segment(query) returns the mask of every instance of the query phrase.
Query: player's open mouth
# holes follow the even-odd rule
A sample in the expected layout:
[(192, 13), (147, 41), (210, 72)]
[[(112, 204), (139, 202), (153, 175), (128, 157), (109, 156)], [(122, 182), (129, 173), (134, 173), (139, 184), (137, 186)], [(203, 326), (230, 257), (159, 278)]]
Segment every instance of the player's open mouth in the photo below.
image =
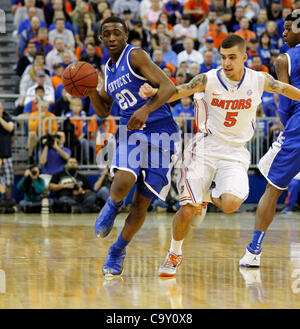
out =
[(115, 50), (117, 47), (117, 45), (110, 45), (109, 48), (111, 50)]
[(233, 70), (231, 69), (224, 69), (224, 72), (227, 73), (231, 72)]

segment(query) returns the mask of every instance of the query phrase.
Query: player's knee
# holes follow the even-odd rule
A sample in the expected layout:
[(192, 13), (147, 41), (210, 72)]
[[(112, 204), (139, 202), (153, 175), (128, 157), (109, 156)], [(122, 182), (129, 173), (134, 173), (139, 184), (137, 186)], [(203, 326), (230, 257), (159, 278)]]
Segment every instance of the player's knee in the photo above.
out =
[(240, 205), (236, 206), (238, 205), (228, 204), (224, 204), (223, 206), (222, 204), (222, 209), (224, 213), (229, 214), (233, 213), (238, 210)]
[(265, 194), (267, 194), (268, 198), (272, 199), (277, 200), (282, 193), (283, 191), (279, 189), (272, 185), (273, 184), (268, 183), (266, 187)]
[(182, 217), (185, 221), (190, 222), (192, 218), (196, 215), (197, 211), (197, 207), (196, 207), (192, 205), (188, 204), (183, 206), (182, 206), (180, 210), (182, 215)]
[(223, 198), (222, 199), (222, 211), (227, 214), (233, 213), (239, 209), (243, 201), (243, 200), (240, 199), (234, 196), (227, 196)]
[(111, 187), (111, 192), (110, 192), (112, 199), (117, 200), (122, 199), (127, 195), (129, 187), (125, 184), (121, 185), (116, 188)]
[(112, 184), (110, 192), (111, 196), (114, 200), (120, 200), (124, 198), (129, 192), (133, 186), (135, 182), (135, 179), (133, 175), (116, 174), (114, 178), (113, 184)]

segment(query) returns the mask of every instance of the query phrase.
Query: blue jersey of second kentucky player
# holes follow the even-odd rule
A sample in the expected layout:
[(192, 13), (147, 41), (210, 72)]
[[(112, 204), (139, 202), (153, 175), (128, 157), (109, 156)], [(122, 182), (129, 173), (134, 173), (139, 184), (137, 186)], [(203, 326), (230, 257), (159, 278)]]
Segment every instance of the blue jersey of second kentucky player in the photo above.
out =
[[(288, 60), (288, 71), (290, 82), (290, 84), (299, 89), (300, 89), (300, 64), (299, 60), (300, 56), (300, 44), (295, 47), (289, 49), (286, 53)], [(300, 111), (300, 102), (293, 100), (289, 99), (286, 97), (279, 94), (279, 111), (278, 109), (279, 116), (284, 126), (286, 122), (295, 112)]]
[[(128, 44), (123, 51), (116, 63), (112, 63), (110, 58), (108, 61), (105, 68), (105, 90), (114, 100), (115, 104), (118, 104), (120, 109), (121, 123), (126, 125), (134, 112), (141, 108), (148, 100), (142, 99), (139, 95), (139, 89), (145, 82), (150, 83), (147, 79), (135, 72), (131, 65), (131, 51), (137, 48)], [(149, 114), (146, 124), (163, 119), (172, 117), (171, 110), (169, 104), (166, 104)]]

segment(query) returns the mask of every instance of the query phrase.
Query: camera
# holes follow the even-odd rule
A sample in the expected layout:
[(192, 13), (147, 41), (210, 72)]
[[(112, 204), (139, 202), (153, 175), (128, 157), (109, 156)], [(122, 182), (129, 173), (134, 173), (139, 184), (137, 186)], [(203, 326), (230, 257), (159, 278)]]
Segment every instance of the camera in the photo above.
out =
[(38, 172), (37, 167), (39, 167), (38, 164), (35, 163), (33, 164), (28, 168), (32, 175), (35, 176), (39, 173)]
[(31, 169), (30, 170), (33, 176), (34, 175), (35, 176), (38, 172), (36, 169), (33, 168)]
[(75, 190), (77, 190), (81, 188), (82, 186), (82, 182), (77, 182), (76, 184), (75, 182), (74, 189)]
[(46, 145), (50, 148), (51, 147), (53, 147), (55, 140), (56, 139), (60, 139), (60, 135), (56, 134), (52, 135), (53, 134), (48, 134), (46, 135), (41, 137), (41, 140), (42, 144)]

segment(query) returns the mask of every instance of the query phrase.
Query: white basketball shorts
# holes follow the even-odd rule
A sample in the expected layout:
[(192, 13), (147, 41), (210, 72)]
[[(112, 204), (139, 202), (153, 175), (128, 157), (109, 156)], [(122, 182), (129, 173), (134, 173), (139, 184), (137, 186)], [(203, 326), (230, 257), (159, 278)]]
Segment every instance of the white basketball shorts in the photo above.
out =
[(250, 155), (247, 149), (242, 145), (230, 145), (216, 138), (212, 135), (206, 135), (202, 133), (198, 133), (192, 139), (185, 148), (183, 158), (181, 162), (177, 183), (180, 205), (184, 205), (190, 203), (197, 206), (204, 201), (203, 196), (209, 189), (212, 183), (215, 182), (215, 187), (212, 191), (212, 198), (218, 198), (225, 193), (231, 194), (243, 200), (247, 199), (249, 192), (248, 169), (250, 162)]

